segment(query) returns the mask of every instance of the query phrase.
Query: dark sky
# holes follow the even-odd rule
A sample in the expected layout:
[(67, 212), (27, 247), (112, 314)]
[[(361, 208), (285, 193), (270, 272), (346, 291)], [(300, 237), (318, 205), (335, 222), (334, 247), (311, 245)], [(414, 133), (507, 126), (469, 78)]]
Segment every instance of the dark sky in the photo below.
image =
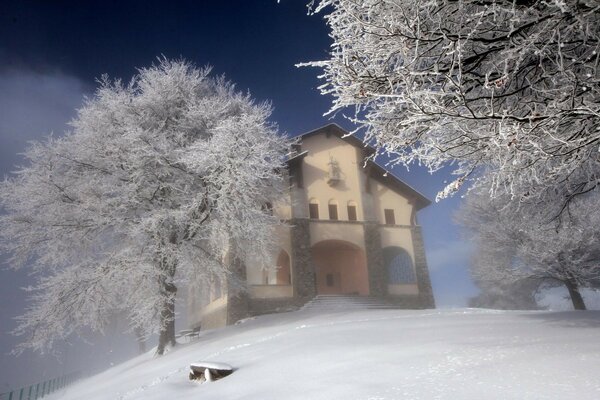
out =
[[(4, 176), (14, 169), (28, 141), (63, 132), (85, 95), (91, 95), (96, 85), (95, 80), (103, 74), (128, 80), (137, 68), (150, 65), (161, 55), (171, 58), (183, 57), (199, 65), (212, 64), (215, 74), (224, 74), (242, 90), (249, 90), (255, 99), (272, 101), (275, 108), (273, 119), (286, 134), (296, 135), (331, 122), (323, 115), (328, 109), (331, 101), (317, 92), (319, 70), (311, 68), (295, 68), (296, 63), (327, 58), (330, 41), (322, 15), (308, 16), (305, 0), (241, 0), (160, 2), (154, 1), (6, 1), (0, 2), (0, 174)], [(450, 219), (461, 198), (454, 198), (431, 206), (421, 212), (419, 218), (424, 230), (427, 255), (438, 306), (462, 306), (475, 291), (466, 272), (469, 250)], [(19, 288), (30, 283), (27, 271), (0, 271), (0, 394), (10, 386), (33, 382), (44, 375), (49, 376), (57, 371), (55, 360), (27, 354), (17, 359), (6, 354), (17, 340), (6, 333), (15, 327), (12, 318), (24, 311), (24, 294)], [(117, 361), (128, 352), (119, 350), (131, 345), (108, 335), (93, 346), (72, 345), (68, 358), (84, 360), (78, 353), (85, 352), (85, 357), (96, 357), (104, 363)], [(432, 176), (416, 166), (409, 171), (397, 168), (394, 173), (432, 199), (448, 177), (441, 173)], [(63, 362), (60, 367), (65, 370), (81, 364)], [(347, 129), (353, 126), (339, 117), (336, 122)]]

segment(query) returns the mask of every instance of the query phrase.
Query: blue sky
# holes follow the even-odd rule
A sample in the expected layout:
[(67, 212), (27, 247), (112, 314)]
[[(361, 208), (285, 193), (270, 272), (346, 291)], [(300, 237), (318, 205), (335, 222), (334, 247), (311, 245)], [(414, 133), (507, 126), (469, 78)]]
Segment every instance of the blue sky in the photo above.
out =
[[(5, 176), (21, 162), (20, 155), (28, 141), (63, 133), (85, 95), (93, 94), (97, 78), (103, 74), (128, 80), (137, 68), (149, 65), (162, 55), (173, 58), (183, 57), (199, 65), (212, 64), (215, 74), (223, 74), (258, 100), (270, 100), (274, 106), (273, 120), (279, 124), (281, 131), (293, 136), (332, 122), (322, 115), (328, 110), (331, 99), (320, 95), (317, 90), (319, 69), (295, 68), (296, 63), (327, 58), (330, 41), (322, 15), (307, 16), (305, 1), (297, 0), (232, 0), (228, 1), (179, 1), (170, 6), (153, 1), (56, 2), (34, 1), (5, 1), (0, 4), (0, 171)], [(460, 203), (460, 196), (430, 206), (420, 212), (419, 221), (423, 227), (427, 254), (437, 304), (441, 307), (462, 306), (476, 291), (469, 278), (467, 268), (470, 247), (461, 238), (451, 216)], [(17, 341), (6, 333), (14, 327), (13, 317), (21, 313), (25, 305), (24, 294), (19, 288), (30, 283), (27, 272), (1, 270), (0, 278), (0, 394), (11, 383), (17, 385), (32, 380), (25, 372), (37, 368), (36, 376), (53, 373), (57, 361), (28, 354), (17, 359), (6, 354)], [(432, 200), (449, 177), (443, 172), (433, 175), (416, 166), (409, 171), (398, 167), (393, 172)], [(87, 356), (101, 358), (104, 364), (120, 360), (114, 353), (127, 354), (123, 349), (135, 346), (127, 340), (116, 341), (108, 337), (99, 339), (95, 347), (90, 346)], [(348, 130), (353, 125), (338, 117), (335, 121)], [(73, 349), (85, 349), (84, 345), (76, 345)]]

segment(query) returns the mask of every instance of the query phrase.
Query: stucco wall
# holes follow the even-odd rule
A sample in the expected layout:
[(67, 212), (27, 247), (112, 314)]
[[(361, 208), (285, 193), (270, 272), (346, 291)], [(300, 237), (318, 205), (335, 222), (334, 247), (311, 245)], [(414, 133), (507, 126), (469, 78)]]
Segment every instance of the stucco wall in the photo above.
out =
[[(339, 242), (326, 242), (316, 246), (312, 250), (313, 259), (315, 263), (316, 272), (317, 290), (318, 294), (352, 294), (369, 295), (369, 280), (364, 251), (353, 248), (347, 245), (339, 246)], [(327, 275), (330, 275), (331, 281), (331, 287), (327, 283)]]
[(290, 285), (253, 285), (249, 287), (250, 298), (261, 298), (263, 299), (272, 298), (293, 297), (293, 287)]
[(395, 246), (400, 247), (404, 249), (410, 254), (414, 265), (415, 259), (414, 250), (413, 245), (411, 227), (380, 226), (381, 242), (382, 249), (383, 248), (391, 246)]
[(388, 294), (393, 296), (408, 295), (418, 295), (419, 293), (418, 286), (415, 282), (415, 284), (388, 284)]
[[(362, 197), (360, 191), (363, 179), (359, 176), (362, 172), (361, 161), (362, 157), (360, 149), (347, 143), (343, 140), (333, 135), (317, 135), (305, 139), (302, 144), (302, 151), (308, 150), (308, 155), (304, 158), (303, 167), (304, 186), (307, 199), (316, 198), (319, 202), (319, 213), (320, 219), (329, 219), (328, 206), (330, 199), (338, 202), (338, 219), (348, 221), (347, 205), (351, 200), (357, 204), (357, 220), (363, 220), (362, 203)], [(329, 175), (329, 163), (332, 158), (337, 161), (341, 175), (341, 181), (332, 187), (327, 183)]]
[(261, 285), (265, 284), (264, 277), (264, 273), (268, 274), (271, 279), (268, 280), (271, 282), (275, 281), (275, 277), (277, 273), (276, 265), (280, 250), (285, 250), (290, 257), (290, 271), (293, 270), (292, 248), (291, 241), (291, 226), (278, 226), (275, 234), (279, 239), (279, 247), (272, 256), (272, 260), (266, 269), (261, 266), (259, 262), (251, 258), (245, 261), (247, 281), (249, 285)]
[[(225, 326), (227, 323), (227, 297), (224, 296), (212, 302), (203, 308), (200, 313), (200, 322), (203, 329), (212, 329)], [(188, 321), (188, 326), (198, 326), (192, 324)]]
[(346, 241), (364, 250), (364, 238), (362, 225), (359, 223), (338, 223), (326, 221), (322, 221), (310, 220), (310, 231), (311, 247), (316, 244), (325, 240), (339, 240)]
[(388, 188), (378, 181), (374, 179), (371, 182), (371, 192), (372, 192), (376, 218), (379, 223), (384, 224), (385, 222), (385, 218), (384, 209), (394, 209), (395, 223), (397, 225), (411, 225), (412, 206), (407, 198), (401, 195), (395, 191)]

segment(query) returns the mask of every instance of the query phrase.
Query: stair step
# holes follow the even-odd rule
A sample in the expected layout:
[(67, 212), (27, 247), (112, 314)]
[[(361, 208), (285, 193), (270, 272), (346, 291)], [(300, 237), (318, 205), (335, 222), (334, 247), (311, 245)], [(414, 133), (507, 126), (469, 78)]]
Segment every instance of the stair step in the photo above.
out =
[(314, 299), (305, 304), (301, 310), (338, 311), (349, 310), (372, 309), (394, 309), (398, 307), (388, 302), (385, 299), (368, 296), (350, 295), (317, 295)]

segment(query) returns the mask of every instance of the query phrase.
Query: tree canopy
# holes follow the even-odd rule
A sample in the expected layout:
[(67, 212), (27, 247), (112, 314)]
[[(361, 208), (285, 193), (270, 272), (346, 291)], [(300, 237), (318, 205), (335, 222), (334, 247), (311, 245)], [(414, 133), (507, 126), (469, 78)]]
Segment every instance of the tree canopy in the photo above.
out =
[(26, 335), (24, 347), (47, 351), (53, 342), (85, 327), (101, 330), (112, 312), (128, 314), (132, 329), (160, 333), (159, 354), (170, 343), (174, 343), (174, 305), (178, 284), (183, 280), (193, 285), (215, 274), (226, 274), (231, 263), (251, 255), (268, 266), (273, 249), (273, 228), (280, 222), (263, 207), (280, 199), (284, 189), (282, 171), (287, 142), (268, 119), (272, 110), (268, 103), (256, 104), (249, 95), (240, 93), (226, 79), (210, 77), (210, 68), (198, 68), (185, 61), (161, 59), (156, 65), (141, 69), (128, 83), (103, 77), (94, 96), (86, 101), (71, 124), (72, 130), (63, 136), (32, 144), (25, 154), (28, 163), (0, 185), (0, 203), (7, 213), (0, 217), (0, 239), (3, 249), (12, 254), (11, 263), (17, 268), (31, 263), (38, 278), (30, 308), (20, 319), (19, 333)]
[(438, 199), (457, 191), (466, 181), (478, 182), (480, 168), (485, 170), (485, 179), (491, 182), (490, 193), (508, 192), (511, 196), (536, 200), (553, 191), (561, 191), (563, 204), (578, 195), (594, 189), (599, 181), (600, 147), (600, 41), (600, 6), (596, 0), (434, 0), (428, 1), (322, 0), (310, 2), (316, 12), (325, 12), (333, 43), (329, 59), (302, 64), (323, 68), (321, 93), (333, 96), (332, 114), (351, 106), (355, 112), (349, 116), (376, 146), (391, 154), (398, 163), (420, 162), (434, 171), (451, 163), (457, 178), (439, 193)]
[(600, 191), (595, 190), (580, 196), (572, 200), (560, 220), (552, 220), (551, 216), (557, 213), (558, 202), (550, 200), (544, 205), (524, 205), (511, 200), (508, 194), (491, 199), (483, 186), (468, 195), (455, 219), (468, 230), (467, 238), (474, 241), (476, 246), (472, 262), (472, 275), (482, 289), (517, 288), (530, 291), (541, 283), (548, 282), (563, 285), (568, 289), (575, 309), (586, 309), (579, 288), (584, 287), (596, 286), (600, 276)]

